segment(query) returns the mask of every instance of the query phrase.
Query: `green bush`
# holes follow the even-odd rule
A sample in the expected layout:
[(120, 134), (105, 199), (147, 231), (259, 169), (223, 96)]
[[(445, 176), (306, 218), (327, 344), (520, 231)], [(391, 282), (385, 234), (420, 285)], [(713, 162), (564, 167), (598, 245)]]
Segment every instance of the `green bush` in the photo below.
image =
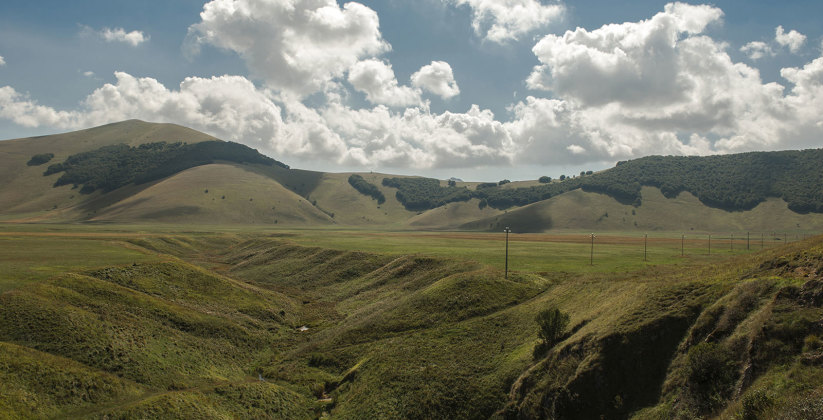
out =
[(757, 390), (748, 393), (743, 397), (741, 403), (742, 407), (741, 416), (743, 420), (756, 420), (763, 417), (763, 413), (774, 405), (774, 400), (765, 392), (761, 390)]
[(738, 376), (736, 364), (730, 352), (722, 346), (712, 343), (703, 342), (691, 348), (687, 355), (687, 383), (690, 394), (694, 397), (700, 411), (706, 413), (716, 410), (731, 396), (735, 382)]
[(542, 310), (536, 315), (536, 321), (539, 327), (538, 336), (541, 342), (535, 347), (534, 354), (535, 358), (541, 357), (559, 342), (564, 336), (570, 320), (570, 316), (555, 307)]

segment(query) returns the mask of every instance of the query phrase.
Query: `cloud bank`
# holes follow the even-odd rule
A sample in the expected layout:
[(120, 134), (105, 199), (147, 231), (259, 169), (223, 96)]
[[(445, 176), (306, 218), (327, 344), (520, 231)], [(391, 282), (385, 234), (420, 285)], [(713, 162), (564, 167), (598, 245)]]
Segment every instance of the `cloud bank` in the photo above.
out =
[[(714, 6), (671, 3), (649, 19), (546, 35), (537, 41), (532, 50), (538, 62), (524, 82), (532, 90), (525, 99), (509, 105), (507, 115), (497, 115), (477, 104), (461, 112), (431, 112), (425, 94), (449, 99), (461, 93), (449, 63), (434, 60), (410, 76), (408, 84), (398, 80), (390, 62), (380, 56), (391, 48), (382, 37), (375, 12), (353, 2), (340, 6), (332, 0), (215, 0), (205, 5), (201, 22), (191, 27), (190, 34), (201, 47), (209, 44), (237, 52), (246, 62), (253, 79), (242, 76), (189, 77), (172, 89), (151, 78), (115, 72), (116, 82), (103, 85), (85, 98), (77, 110), (61, 111), (41, 104), (9, 86), (0, 88), (0, 117), (28, 127), (49, 126), (71, 130), (131, 118), (182, 124), (255, 147), (280, 159), (321, 159), (332, 164), (376, 168), (438, 169), (520, 165), (582, 164), (622, 160), (652, 154), (702, 154), (809, 147), (817, 145), (823, 131), (823, 56), (801, 67), (781, 69), (782, 83), (764, 83), (757, 69), (731, 59), (726, 43), (707, 36), (706, 29), (723, 23), (723, 12)], [(364, 93), (367, 106), (352, 106), (351, 89)], [(768, 50), (752, 46), (751, 54)]]

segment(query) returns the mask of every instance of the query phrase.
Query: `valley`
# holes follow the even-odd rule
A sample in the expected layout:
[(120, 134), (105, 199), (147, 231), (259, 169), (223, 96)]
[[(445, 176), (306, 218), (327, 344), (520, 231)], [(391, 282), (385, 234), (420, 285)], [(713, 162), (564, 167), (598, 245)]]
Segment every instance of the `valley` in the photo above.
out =
[[(392, 232), (241, 227), (229, 225), (206, 230), (183, 225), (101, 226), (4, 224), (1, 234), (0, 342), (5, 349), (0, 369), (4, 415), (10, 418), (45, 417), (105, 418), (162, 417), (357, 418), (364, 416), (390, 418), (553, 418), (587, 418), (598, 413), (611, 418), (670, 418), (676, 415), (765, 415), (815, 406), (821, 389), (819, 357), (823, 247), (820, 237), (775, 243), (763, 250), (730, 249), (728, 239), (709, 256), (696, 239), (686, 245), (681, 258), (678, 238), (664, 233), (649, 239), (648, 262), (643, 262), (642, 238), (616, 234), (597, 238), (595, 266), (588, 266), (588, 247), (581, 233), (561, 232), (549, 235), (513, 234), (510, 238), (510, 274), (505, 280), (502, 271), (504, 234)], [(538, 328), (533, 315), (545, 307), (557, 307), (571, 316), (569, 333), (543, 357), (533, 357)], [(729, 379), (718, 385), (695, 382), (691, 375), (695, 348), (729, 366)]]
[[(0, 142), (0, 418), (286, 418), (464, 418), (527, 419), (814, 418), (823, 405), (823, 219), (820, 209), (820, 150), (755, 153), (704, 158), (650, 157), (621, 163), (611, 169), (558, 180), (467, 182), (375, 173), (326, 173), (296, 169), (252, 149), (179, 126), (132, 120), (72, 133)], [(537, 318), (548, 311), (564, 319), (549, 335)]]

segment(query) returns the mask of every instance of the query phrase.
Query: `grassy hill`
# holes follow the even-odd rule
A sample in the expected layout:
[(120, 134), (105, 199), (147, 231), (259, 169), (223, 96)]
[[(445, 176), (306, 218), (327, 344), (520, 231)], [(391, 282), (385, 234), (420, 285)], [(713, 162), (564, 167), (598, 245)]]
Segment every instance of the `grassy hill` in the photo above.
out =
[(291, 168), (244, 146), (221, 142), (205, 134), (179, 126), (132, 120), (76, 132), (0, 142), (0, 222), (55, 222), (265, 224), (283, 224), (308, 227), (339, 226), (413, 230), (498, 230), (507, 225), (519, 232), (543, 232), (554, 229), (700, 232), (704, 231), (805, 232), (823, 230), (820, 190), (823, 156), (822, 150), (758, 153), (705, 157), (649, 157), (621, 163), (614, 168), (561, 181), (457, 182), (374, 173), (332, 174)]
[(263, 224), (268, 225), (287, 224), (332, 225), (334, 219), (314, 206), (307, 200), (286, 188), (278, 182), (249, 170), (242, 165), (210, 164), (189, 169), (158, 182), (109, 206), (95, 208), (88, 216), (91, 222), (127, 222), (131, 221), (204, 224)]
[[(0, 213), (6, 216), (35, 215), (54, 209), (60, 209), (75, 205), (81, 198), (76, 190), (72, 190), (70, 186), (51, 188), (55, 181), (54, 177), (44, 177), (43, 173), (50, 164), (61, 162), (72, 155), (110, 145), (123, 144), (132, 146), (161, 141), (179, 141), (194, 143), (217, 139), (203, 133), (177, 125), (148, 123), (136, 120), (131, 120), (69, 133), (14, 140), (0, 141), (0, 178), (3, 182), (0, 188)], [(47, 164), (31, 166), (27, 165), (33, 156), (46, 153), (54, 154), (53, 158)]]
[(641, 206), (624, 204), (607, 195), (576, 190), (536, 203), (462, 224), (458, 228), (468, 230), (500, 231), (507, 226), (516, 232), (542, 232), (554, 229), (593, 230), (598, 232), (609, 231), (670, 231), (687, 233), (718, 232), (789, 232), (803, 231), (818, 232), (823, 231), (823, 214), (812, 213), (798, 214), (788, 209), (786, 202), (778, 199), (768, 199), (751, 210), (731, 212), (706, 206), (688, 192), (683, 192), (674, 198), (665, 198), (658, 188), (644, 186), (641, 193), (643, 198)]
[[(823, 403), (820, 318), (823, 314), (823, 239), (819, 237), (752, 254), (733, 257), (691, 258), (680, 263), (613, 272), (515, 270), (506, 280), (498, 268), (462, 257), (366, 252), (359, 251), (356, 240), (375, 242), (373, 234), (351, 237), (348, 250), (298, 245), (299, 231), (250, 231), (221, 234), (120, 231), (85, 232), (72, 227), (63, 233), (7, 232), (0, 239), (29, 245), (55, 257), (42, 263), (52, 274), (33, 279), (17, 268), (0, 296), (0, 398), (7, 417), (114, 418), (149, 417), (180, 418), (315, 418), (326, 414), (336, 418), (599, 418), (679, 418), (683, 417), (774, 418), (779, 414), (808, 412)], [(536, 312), (553, 306), (571, 315), (568, 333), (544, 356), (532, 356), (537, 340)], [(60, 264), (93, 243), (104, 249), (120, 248), (108, 265), (100, 259), (69, 268)], [(14, 247), (0, 247), (0, 270), (8, 270)], [(443, 252), (471, 256), (473, 240)]]

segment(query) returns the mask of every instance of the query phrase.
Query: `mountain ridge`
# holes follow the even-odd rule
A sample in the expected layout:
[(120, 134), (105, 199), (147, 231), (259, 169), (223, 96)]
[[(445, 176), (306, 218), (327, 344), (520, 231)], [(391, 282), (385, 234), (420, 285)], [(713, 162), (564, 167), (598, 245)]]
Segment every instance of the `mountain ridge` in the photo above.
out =
[[(206, 218), (216, 223), (243, 224), (263, 223), (308, 226), (351, 226), (398, 229), (500, 230), (505, 224), (520, 232), (540, 232), (552, 229), (660, 230), (823, 230), (823, 194), (814, 186), (823, 184), (823, 149), (700, 157), (652, 156), (619, 163), (613, 168), (555, 181), (543, 176), (539, 181), (482, 183), (369, 173), (327, 173), (290, 168), (247, 147), (227, 142), (182, 126), (129, 120), (79, 131), (0, 142), (0, 221), (69, 222), (97, 221), (118, 222), (200, 223)], [(210, 144), (225, 144), (224, 149), (241, 149), (249, 156), (233, 162), (221, 161), (219, 153), (192, 158), (177, 158), (180, 148), (206, 148)], [(102, 165), (75, 166), (102, 150), (105, 158), (117, 163), (94, 181), (88, 175)], [(211, 186), (228, 182), (231, 177), (250, 182), (231, 198), (221, 192), (218, 197), (200, 197), (223, 188)], [(124, 167), (144, 167), (159, 158), (166, 169), (121, 174)], [(210, 165), (210, 169), (193, 171), (208, 175), (209, 182), (198, 182), (188, 171)], [(243, 195), (245, 202), (223, 205)], [(136, 157), (145, 150), (152, 150), (152, 156)], [(178, 195), (167, 191), (171, 184), (178, 188)], [(162, 198), (150, 196), (163, 190)]]

